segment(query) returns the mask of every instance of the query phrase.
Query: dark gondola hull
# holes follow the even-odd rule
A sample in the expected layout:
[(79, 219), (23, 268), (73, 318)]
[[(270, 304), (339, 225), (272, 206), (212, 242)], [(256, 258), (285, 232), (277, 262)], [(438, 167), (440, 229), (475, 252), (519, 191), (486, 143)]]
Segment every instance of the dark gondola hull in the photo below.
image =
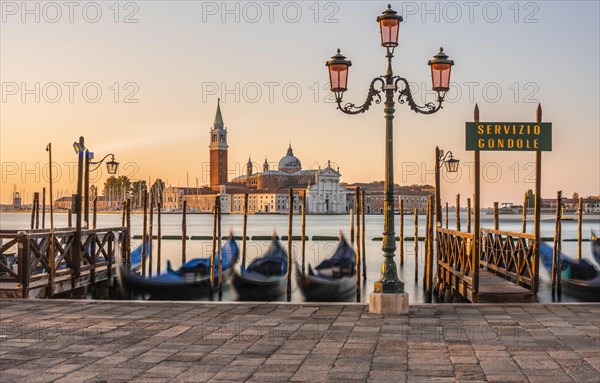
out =
[(355, 276), (342, 277), (337, 279), (330, 280), (311, 275), (302, 274), (300, 271), (296, 272), (298, 285), (306, 301), (319, 302), (346, 302), (356, 300), (357, 289)]
[[(121, 282), (124, 289), (129, 292), (134, 294), (138, 294), (153, 300), (193, 300), (203, 298), (210, 296), (210, 281), (209, 276), (201, 276), (197, 277), (187, 276), (183, 276), (179, 278), (146, 278), (134, 273), (128, 272), (122, 266), (121, 271)], [(232, 268), (223, 271), (222, 287), (226, 286), (226, 282), (230, 279), (233, 272)], [(218, 288), (218, 280), (215, 276), (213, 292), (216, 292)]]
[[(127, 291), (133, 294), (138, 294), (146, 298), (156, 300), (193, 300), (209, 296), (211, 292), (210, 278), (211, 260), (203, 258), (195, 258), (185, 263), (177, 270), (172, 270), (169, 262), (167, 262), (167, 272), (158, 276), (146, 278), (121, 266), (120, 271), (120, 279), (122, 287)], [(235, 240), (229, 239), (222, 248), (222, 261), (224, 266), (220, 274), (214, 265), (213, 292), (217, 290), (219, 280), (218, 275), (222, 274), (221, 287), (225, 287), (233, 272), (239, 253)]]
[[(585, 301), (600, 301), (600, 275), (596, 269), (588, 262), (584, 260), (579, 261), (571, 259), (562, 253), (561, 257), (562, 261), (561, 268), (561, 287), (564, 292)], [(542, 242), (540, 245), (540, 259), (543, 266), (551, 276), (552, 268), (553, 249), (547, 244)], [(572, 267), (582, 268), (587, 271), (585, 278), (573, 278), (568, 276), (569, 272), (566, 270)]]
[(563, 291), (571, 295), (576, 296), (586, 301), (595, 302), (600, 302), (600, 276), (590, 280), (566, 279), (561, 279), (561, 284)]
[(253, 275), (246, 273), (240, 273), (236, 270), (233, 274), (232, 283), (237, 293), (240, 300), (258, 300), (267, 301), (280, 300), (285, 297), (287, 290), (286, 276), (268, 277), (266, 278), (259, 275)]

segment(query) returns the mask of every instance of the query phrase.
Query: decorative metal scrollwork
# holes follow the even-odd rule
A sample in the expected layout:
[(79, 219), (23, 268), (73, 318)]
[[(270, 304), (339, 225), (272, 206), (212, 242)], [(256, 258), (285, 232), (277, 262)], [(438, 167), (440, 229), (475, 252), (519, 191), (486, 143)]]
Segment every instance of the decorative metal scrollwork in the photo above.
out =
[(378, 81), (381, 81), (382, 88), (385, 83), (383, 79), (379, 77), (373, 79), (370, 86), (366, 101), (363, 105), (358, 107), (352, 103), (347, 103), (342, 106), (342, 98), (340, 97), (337, 99), (338, 109), (347, 114), (351, 114), (351, 115), (363, 113), (369, 109), (373, 102), (377, 104), (381, 103), (381, 94), (382, 89), (376, 89), (374, 84)]
[[(429, 102), (421, 106), (415, 102), (407, 80), (401, 77), (394, 76), (393, 89), (386, 89), (386, 76), (377, 77), (372, 80), (366, 100), (363, 105), (357, 106), (353, 103), (347, 103), (342, 106), (342, 99), (341, 95), (335, 99), (339, 108), (344, 113), (352, 115), (367, 112), (373, 103), (380, 104), (382, 101), (381, 92), (399, 92), (398, 101), (401, 105), (407, 103), (414, 112), (422, 114), (432, 114), (441, 109), (444, 99), (443, 95), (438, 94), (437, 104), (433, 102)], [(399, 90), (398, 83), (403, 82), (403, 88)], [(379, 80), (381, 87), (377, 89), (375, 85)]]
[(438, 94), (437, 105), (432, 102), (425, 103), (423, 106), (419, 106), (414, 100), (407, 80), (403, 78), (399, 77), (395, 77), (395, 81), (394, 83), (397, 90), (398, 83), (403, 82), (405, 87), (399, 92), (398, 101), (401, 105), (407, 102), (410, 107), (414, 112), (424, 114), (432, 114), (436, 112), (442, 108), (443, 97)]

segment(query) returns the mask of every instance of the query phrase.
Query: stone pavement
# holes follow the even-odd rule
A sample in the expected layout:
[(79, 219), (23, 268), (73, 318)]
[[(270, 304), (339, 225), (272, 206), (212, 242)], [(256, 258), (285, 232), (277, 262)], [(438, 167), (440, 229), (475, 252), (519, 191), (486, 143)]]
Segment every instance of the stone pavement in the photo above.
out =
[(205, 303), (46, 300), (10, 301), (0, 301), (0, 382), (115, 382), (119, 381), (152, 382), (250, 381), (254, 382), (323, 381), (340, 382), (363, 381), (382, 382), (485, 381), (600, 382), (600, 304), (440, 305), (412, 305), (409, 316), (378, 316), (369, 314), (365, 305)]

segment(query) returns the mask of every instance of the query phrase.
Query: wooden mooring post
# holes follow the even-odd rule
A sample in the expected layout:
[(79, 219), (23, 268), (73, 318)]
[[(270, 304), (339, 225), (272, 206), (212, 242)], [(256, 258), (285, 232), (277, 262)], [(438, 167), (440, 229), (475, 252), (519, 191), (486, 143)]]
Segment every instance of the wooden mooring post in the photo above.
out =
[[(355, 252), (356, 262), (356, 288), (357, 294), (356, 298), (357, 302), (360, 302), (361, 291), (360, 278), (361, 270), (360, 266), (361, 264), (360, 241), (360, 189), (358, 186), (355, 190), (355, 207), (354, 211), (356, 212), (356, 248)], [(354, 233), (354, 229), (352, 232)]]
[(186, 255), (187, 233), (187, 224), (186, 220), (187, 212), (187, 201), (183, 200), (182, 222), (182, 242), (181, 246), (182, 248), (181, 259), (182, 259), (181, 263), (182, 265), (186, 263)]
[(46, 189), (47, 188), (43, 187), (42, 192), (42, 221), (41, 226), (43, 230), (45, 227), (45, 221), (46, 203)]
[(423, 290), (426, 290), (428, 288), (427, 281), (429, 271), (428, 266), (429, 268), (429, 251), (428, 253), (429, 245), (429, 240), (428, 233), (430, 222), (430, 217), (429, 213), (430, 201), (427, 197), (426, 208), (425, 212), (426, 214), (426, 221), (424, 241), (424, 250), (425, 252), (423, 274)]
[(583, 199), (581, 196), (578, 200), (578, 235), (577, 239), (578, 243), (578, 260), (581, 260), (582, 256), (582, 221), (583, 203)]
[(125, 222), (127, 231), (126, 246), (126, 267), (128, 271), (131, 271), (131, 257), (130, 259), (131, 251), (131, 199), (127, 198), (125, 206)]
[(142, 253), (141, 266), (142, 276), (146, 276), (147, 258), (148, 251), (147, 242), (147, 207), (148, 209), (147, 200), (147, 190), (142, 190), (143, 210), (143, 216), (142, 239)]
[(219, 201), (217, 215), (217, 243), (218, 265), (218, 279), (217, 277), (218, 285), (218, 297), (219, 301), (222, 301), (222, 296), (223, 292), (222, 288), (223, 276), (223, 268), (222, 245), (222, 235), (221, 212), (221, 199), (219, 194)]
[(288, 198), (289, 203), (288, 220), (288, 243), (287, 266), (287, 302), (291, 301), (291, 297), (292, 265), (292, 245), (293, 223), (293, 215), (294, 195), (293, 190), (294, 189), (290, 188)]
[[(39, 197), (39, 193), (38, 192), (34, 192), (33, 196), (32, 209), (31, 219), (31, 223), (30, 227), (32, 230), (37, 228), (36, 225), (36, 218), (38, 201)], [(39, 222), (39, 217), (37, 221)]]
[(363, 189), (361, 192), (361, 220), (362, 224), (361, 235), (361, 251), (362, 261), (363, 277), (363, 281), (366, 281), (367, 277), (366, 251), (366, 233), (365, 210), (365, 192)]
[(553, 248), (552, 267), (551, 271), (552, 279), (552, 297), (554, 298), (556, 293), (560, 299), (561, 293), (561, 271), (562, 267), (561, 252), (561, 235), (562, 203), (562, 191), (557, 191), (556, 210), (556, 218)]
[[(535, 187), (534, 218), (534, 244), (535, 248), (534, 253), (533, 268), (535, 277), (533, 283), (532, 291), (537, 294), (539, 287), (539, 267), (540, 265), (539, 254), (540, 236), (541, 232), (540, 228), (541, 210), (542, 201), (541, 200), (541, 183), (542, 161), (542, 151), (536, 151), (536, 164)], [(542, 111), (541, 104), (538, 104), (538, 107), (536, 111), (536, 122), (541, 123), (542, 121)]]
[(471, 213), (472, 215), (471, 206), (471, 198), (467, 198), (467, 232), (471, 233)]
[(160, 276), (161, 270), (161, 238), (162, 234), (161, 223), (161, 219), (162, 203), (159, 201), (157, 204), (157, 261), (156, 274)]
[(247, 233), (247, 227), (248, 211), (248, 207), (249, 197), (248, 193), (245, 193), (244, 196), (243, 220), (242, 235), (242, 258), (241, 269), (245, 271), (246, 265), (246, 251), (247, 239), (246, 241)]
[(399, 245), (400, 249), (399, 253), (400, 261), (400, 266), (402, 267), (404, 263), (404, 209), (403, 198), (399, 196), (399, 209), (400, 209), (399, 213), (400, 217), (399, 234)]
[(213, 300), (214, 280), (214, 273), (216, 253), (217, 231), (217, 216), (219, 207), (218, 207), (220, 200), (218, 194), (215, 198), (213, 213), (213, 222), (212, 243), (210, 261), (209, 281), (210, 283), (210, 299)]
[(528, 200), (527, 195), (527, 191), (524, 195), (522, 211), (522, 232), (525, 233), (526, 233), (527, 229), (527, 202)]
[(306, 254), (306, 190), (302, 190), (302, 212), (301, 235), (301, 246), (302, 270), (302, 274), (306, 273), (305, 272)]
[(96, 229), (97, 225), (97, 196), (94, 196), (93, 203), (93, 207), (92, 228), (95, 229)]
[(354, 218), (354, 208), (352, 207), (351, 206), (349, 210), (350, 216), (350, 237), (351, 245), (354, 245), (355, 241), (355, 237)]
[(72, 226), (72, 213), (71, 208), (68, 208), (67, 213), (67, 224), (70, 229)]
[(498, 202), (494, 202), (493, 213), (494, 224), (494, 228), (495, 230), (499, 230), (499, 217), (498, 208), (499, 204)]
[(50, 142), (45, 149), (48, 151), (49, 177), (49, 197), (50, 203), (49, 208), (50, 212), (50, 228), (49, 232), (50, 236), (49, 251), (49, 286), (48, 297), (52, 298), (54, 294), (54, 281), (56, 266), (55, 264), (56, 260), (56, 254), (54, 230), (54, 221), (53, 198), (53, 184), (52, 161), (52, 146)]
[(358, 275), (358, 278), (360, 278), (361, 268), (361, 264), (360, 262), (362, 258), (361, 249), (361, 221), (360, 223), (361, 217), (361, 192), (360, 187), (357, 187), (355, 191), (355, 200), (356, 222), (356, 257), (357, 255), (356, 271)]
[(430, 248), (432, 249), (432, 238), (430, 238), (430, 227), (435, 219), (432, 215), (432, 207), (433, 201), (432, 196), (429, 196), (427, 200), (426, 209), (426, 217), (425, 240), (425, 264), (424, 269), (423, 288), (425, 292), (425, 299), (427, 303), (431, 303), (431, 296), (432, 292), (431, 285), (432, 268), (433, 264), (432, 260), (433, 254)]
[(151, 192), (149, 196), (150, 200), (149, 216), (148, 239), (148, 276), (151, 277), (153, 273), (153, 222), (154, 202), (153, 193)]
[(415, 264), (415, 284), (419, 283), (418, 282), (418, 249), (419, 245), (418, 230), (418, 209), (414, 208), (414, 242)]
[(433, 196), (429, 196), (429, 205), (428, 209), (429, 221), (429, 225), (427, 228), (427, 243), (428, 245), (427, 250), (428, 266), (427, 264), (428, 272), (427, 278), (426, 301), (429, 303), (431, 303), (433, 299), (433, 277), (434, 255), (434, 229), (435, 225), (434, 206), (434, 201)]

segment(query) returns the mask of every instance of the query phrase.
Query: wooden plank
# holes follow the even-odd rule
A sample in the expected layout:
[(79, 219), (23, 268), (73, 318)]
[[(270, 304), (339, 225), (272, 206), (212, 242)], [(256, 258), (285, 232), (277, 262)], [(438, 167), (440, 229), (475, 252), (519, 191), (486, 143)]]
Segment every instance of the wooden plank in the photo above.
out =
[(480, 231), (482, 232), (499, 235), (504, 236), (508, 236), (516, 238), (522, 238), (534, 240), (534, 238), (535, 238), (533, 234), (518, 232), (512, 232), (503, 230), (499, 230), (486, 228), (481, 228)]
[(480, 269), (479, 272), (479, 280), (478, 303), (501, 303), (512, 302), (516, 303), (527, 302), (536, 302), (537, 300), (535, 294), (530, 290), (495, 275), (486, 270)]
[(473, 233), (457, 231), (458, 230), (446, 229), (440, 227), (436, 229), (438, 233), (443, 233), (447, 234), (464, 238), (471, 239), (474, 237)]

